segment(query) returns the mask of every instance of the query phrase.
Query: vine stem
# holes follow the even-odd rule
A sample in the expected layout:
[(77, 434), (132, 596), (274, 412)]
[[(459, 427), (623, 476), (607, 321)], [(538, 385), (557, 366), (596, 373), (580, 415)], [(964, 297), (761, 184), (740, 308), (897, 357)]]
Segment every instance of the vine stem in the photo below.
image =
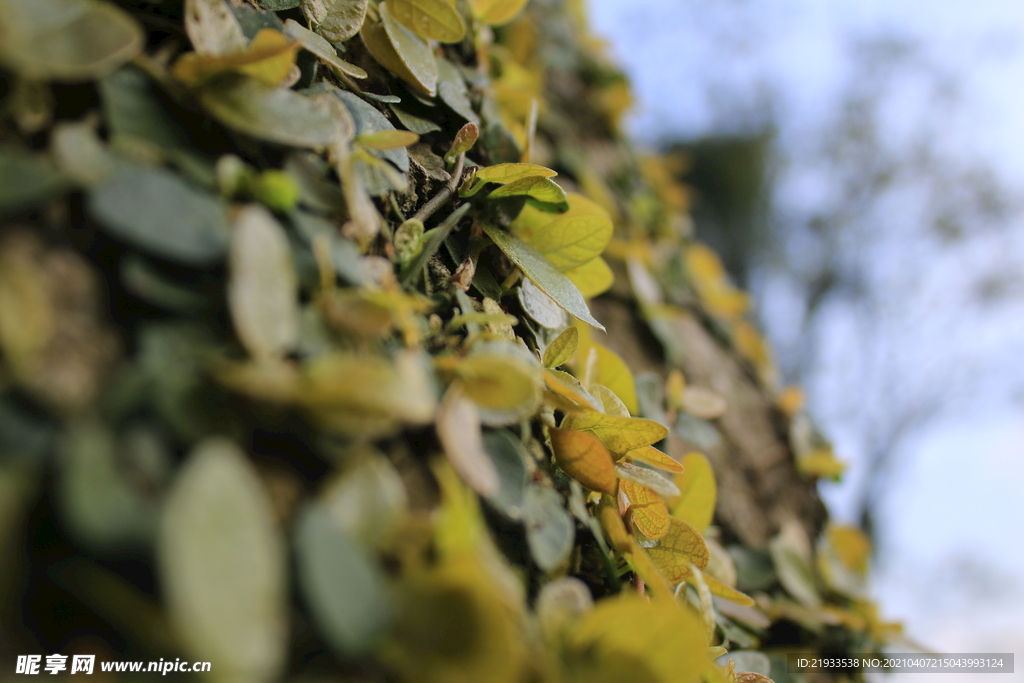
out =
[(458, 188), (462, 178), (465, 159), (465, 152), (458, 154), (451, 177), (447, 184), (433, 197), (420, 208), (412, 218), (424, 222), (453, 196)]

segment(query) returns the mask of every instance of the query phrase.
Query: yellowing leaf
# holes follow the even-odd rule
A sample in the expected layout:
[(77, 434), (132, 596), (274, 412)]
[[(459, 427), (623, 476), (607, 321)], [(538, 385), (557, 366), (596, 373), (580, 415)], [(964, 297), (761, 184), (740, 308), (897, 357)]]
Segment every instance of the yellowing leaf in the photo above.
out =
[(186, 53), (177, 60), (171, 70), (173, 76), (187, 85), (198, 85), (220, 74), (230, 71), (237, 71), (248, 75), (268, 85), (275, 86), (281, 83), (290, 73), (295, 63), (295, 54), (301, 46), (296, 40), (274, 29), (266, 28), (259, 31), (248, 46), (242, 51), (216, 55), (204, 54), (198, 52)]
[(566, 200), (566, 194), (559, 185), (547, 178), (536, 176), (527, 177), (502, 185), (490, 193), (489, 198), (498, 198), (512, 196), (525, 196), (541, 202), (553, 204), (563, 204)]
[(566, 415), (562, 423), (562, 428), (589, 431), (599, 438), (611, 452), (622, 455), (634, 450), (660, 441), (668, 435), (668, 429), (659, 423), (643, 418), (617, 417), (592, 411), (582, 411)]
[(355, 141), (370, 149), (381, 150), (383, 151), (406, 147), (415, 143), (420, 139), (418, 134), (407, 131), (393, 129), (389, 130), (380, 130), (369, 133), (364, 133), (357, 136)]
[(599, 683), (693, 681), (699, 680), (713, 667), (700, 618), (687, 606), (671, 601), (648, 601), (637, 595), (626, 592), (599, 601), (594, 608), (579, 620), (566, 639), (566, 663), (574, 673), (572, 680)]
[(709, 574), (705, 572), (702, 577), (711, 593), (742, 606), (752, 607), (755, 604), (753, 599), (749, 596), (719, 581)]
[(520, 607), (495, 586), (494, 573), (486, 556), (470, 550), (445, 556), (438, 564), (404, 578), (397, 588), (402, 611), (383, 650), (383, 660), (401, 674), (401, 680), (419, 683), (472, 683), (480, 681), (491, 683), (516, 683), (524, 678), (526, 637), (522, 632)]
[(631, 481), (623, 480), (620, 485), (622, 491), (628, 499), (631, 520), (638, 530), (648, 538), (654, 540), (662, 538), (667, 532), (669, 528), (669, 516), (667, 508), (662, 498), (650, 488), (635, 484)]
[(540, 383), (539, 368), (525, 359), (512, 353), (503, 353), (498, 350), (505, 346), (499, 343), (484, 350), (473, 353), (455, 367), (455, 372), (462, 382), (466, 396), (480, 408), (484, 423), (493, 426), (513, 423), (533, 414), (539, 405), (540, 393)]
[(423, 41), (388, 16), (393, 26), (392, 31), (407, 48), (401, 53), (391, 37), (384, 23), (368, 21), (364, 23), (360, 32), (361, 39), (374, 60), (423, 94), (432, 97), (436, 94), (437, 68), (431, 54), (429, 63), (425, 62), (429, 48)]
[(512, 20), (523, 8), (529, 0), (471, 0), (471, 7), (474, 16), (484, 23), (491, 25), (502, 25)]
[[(587, 373), (585, 382), (604, 385), (614, 392), (631, 413), (639, 412), (639, 408), (634, 379), (628, 366), (620, 356), (610, 349), (592, 340), (592, 336), (586, 328), (582, 328), (580, 344), (576, 356), (577, 367), (585, 369)], [(592, 351), (596, 356), (595, 363), (592, 367), (588, 367)]]
[(476, 180), (481, 181), (500, 184), (505, 184), (531, 177), (551, 178), (558, 174), (554, 171), (542, 166), (523, 163), (505, 163), (477, 169)]
[(544, 352), (542, 362), (545, 367), (550, 368), (554, 368), (563, 365), (571, 359), (575, 354), (579, 341), (579, 331), (574, 327), (567, 327), (563, 332), (558, 335), (547, 347)]
[(390, 0), (390, 9), (395, 19), (410, 30), (426, 39), (447, 43), (455, 43), (462, 40), (466, 32), (465, 23), (453, 4), (443, 0)]
[(776, 404), (782, 412), (791, 418), (795, 416), (802, 411), (805, 404), (805, 398), (803, 390), (798, 385), (790, 385), (781, 390), (776, 397)]
[(602, 403), (603, 408), (603, 412), (609, 415), (619, 417), (630, 417), (629, 412), (627, 408), (613, 391), (601, 384), (592, 384), (589, 390), (592, 395)]
[(544, 382), (548, 391), (546, 395), (549, 402), (555, 403), (560, 410), (567, 411), (590, 410), (597, 411), (601, 408), (600, 404), (585, 390), (576, 378), (569, 374), (561, 371), (546, 368), (543, 372)]
[(699, 529), (705, 529), (712, 522), (715, 506), (717, 489), (713, 470), (707, 458), (700, 453), (692, 452), (686, 455), (682, 461), (684, 471), (676, 476), (675, 481), (680, 491), (679, 497), (671, 502), (672, 514)]
[(529, 245), (501, 228), (483, 223), (482, 227), (484, 231), (509, 259), (518, 266), (529, 279), (543, 292), (565, 310), (582, 321), (594, 326), (603, 331), (604, 327), (592, 315), (579, 291), (566, 276), (553, 266), (551, 262)]
[(437, 412), (436, 427), (438, 438), (451, 465), (474, 491), (484, 496), (491, 496), (498, 490), (498, 475), (493, 462), (486, 453), (483, 446), (480, 420), (473, 402), (464, 396), (461, 386), (453, 384), (446, 394)]
[(675, 473), (682, 473), (685, 469), (684, 465), (668, 455), (651, 446), (645, 446), (640, 448), (629, 451), (626, 456), (663, 470)]
[(692, 574), (688, 565), (692, 564), (702, 570), (707, 564), (709, 557), (709, 551), (703, 537), (694, 527), (675, 517), (670, 517), (668, 530), (657, 546), (647, 549), (648, 554), (670, 583), (675, 584), (688, 579)]
[(529, 206), (525, 207), (510, 228), (514, 234), (549, 259), (556, 268), (563, 271), (578, 267), (599, 256), (611, 240), (613, 229), (611, 219), (601, 207), (578, 194), (569, 193), (565, 196), (571, 208), (563, 214), (551, 214)]
[(614, 275), (609, 265), (603, 258), (599, 256), (579, 266), (564, 271), (566, 275), (578, 288), (585, 298), (591, 298), (599, 295), (609, 290), (614, 282)]
[(616, 475), (613, 461), (607, 449), (597, 438), (588, 433), (569, 429), (550, 429), (550, 434), (555, 460), (564, 471), (589, 489), (614, 495), (616, 488)]
[(299, 403), (308, 409), (323, 427), (342, 434), (365, 435), (385, 433), (404, 423), (425, 424), (433, 418), (436, 402), (434, 391), (422, 354), (410, 351), (399, 355), (393, 363), (379, 356), (339, 352), (322, 355), (307, 363), (296, 396)]

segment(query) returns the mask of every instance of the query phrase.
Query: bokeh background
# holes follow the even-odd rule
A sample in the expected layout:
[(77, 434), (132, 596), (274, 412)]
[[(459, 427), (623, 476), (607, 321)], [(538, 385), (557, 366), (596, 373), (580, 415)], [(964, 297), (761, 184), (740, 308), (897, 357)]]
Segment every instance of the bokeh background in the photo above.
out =
[[(1024, 5), (1003, 0), (716, 0), (590, 0), (591, 29), (608, 40), (613, 57), (630, 75), (637, 101), (628, 125), (632, 134), (649, 147), (684, 151), (687, 180), (694, 186), (697, 233), (723, 252), (734, 277), (752, 291), (785, 379), (804, 385), (811, 413), (849, 467), (841, 482), (821, 485), (835, 518), (867, 525), (877, 545), (873, 589), (887, 616), (903, 620), (912, 639), (941, 652), (1024, 652), (1024, 150)], [(1021, 662), (1015, 675), (928, 675), (929, 680), (1024, 680)]]

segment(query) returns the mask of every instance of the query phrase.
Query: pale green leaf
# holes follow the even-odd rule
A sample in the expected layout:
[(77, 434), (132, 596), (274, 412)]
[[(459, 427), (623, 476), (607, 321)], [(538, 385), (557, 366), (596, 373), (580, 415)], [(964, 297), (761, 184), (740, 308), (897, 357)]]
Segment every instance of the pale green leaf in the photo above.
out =
[(604, 327), (591, 314), (582, 296), (568, 278), (554, 267), (548, 260), (527, 244), (513, 235), (497, 227), (484, 224), (482, 229), (495, 243), (524, 273), (536, 286), (566, 311), (583, 321), (604, 331)]
[(288, 618), (287, 564), (283, 540), (273, 518), (272, 506), (253, 468), (235, 444), (219, 437), (201, 442), (185, 462), (165, 502), (158, 546), (158, 567), (167, 610), (190, 657), (218, 663), (223, 679), (273, 681), (282, 674), (286, 659)]
[(446, 0), (389, 0), (389, 8), (395, 19), (408, 29), (424, 38), (445, 43), (455, 43), (462, 40), (466, 32), (465, 23), (454, 5)]

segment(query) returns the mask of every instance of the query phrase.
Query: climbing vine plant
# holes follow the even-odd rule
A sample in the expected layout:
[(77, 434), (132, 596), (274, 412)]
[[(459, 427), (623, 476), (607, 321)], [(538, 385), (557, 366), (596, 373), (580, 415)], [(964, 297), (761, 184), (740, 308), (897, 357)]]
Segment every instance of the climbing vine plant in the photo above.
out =
[[(516, 681), (742, 682), (804, 680), (786, 669), (786, 651), (871, 652), (898, 633), (864, 596), (869, 544), (860, 532), (807, 516), (773, 521), (766, 544), (716, 513), (723, 422), (735, 406), (729, 388), (693, 381), (686, 330), (694, 325), (733, 362), (779, 426), (784, 467), (813, 496), (813, 479), (839, 476), (842, 466), (802, 411), (799, 391), (779, 386), (767, 347), (747, 317), (749, 299), (732, 285), (714, 253), (691, 237), (689, 194), (672, 159), (638, 154), (618, 132), (630, 102), (627, 83), (588, 34), (578, 4), (521, 0), (0, 0), (0, 68), (5, 76), (0, 134), (0, 570), (18, 589), (3, 596), (3, 624), (21, 649), (98, 648), (110, 658), (182, 657), (210, 661), (214, 680)], [(615, 335), (639, 338), (659, 360), (640, 368)], [(634, 322), (601, 320), (601, 300), (624, 301)], [(63, 599), (86, 627), (71, 631), (56, 613)]]

